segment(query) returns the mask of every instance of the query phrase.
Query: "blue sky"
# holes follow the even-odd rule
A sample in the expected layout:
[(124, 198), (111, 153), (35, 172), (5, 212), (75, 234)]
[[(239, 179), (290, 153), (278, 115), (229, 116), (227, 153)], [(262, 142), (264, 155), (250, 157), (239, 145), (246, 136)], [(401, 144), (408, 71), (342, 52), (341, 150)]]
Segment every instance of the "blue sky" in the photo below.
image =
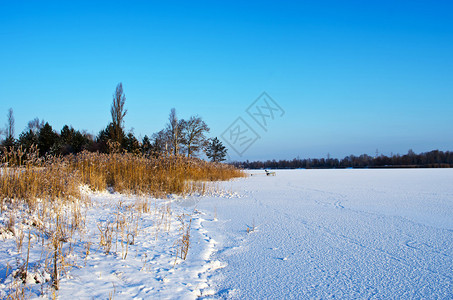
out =
[[(38, 116), (59, 130), (66, 124), (96, 134), (110, 122), (109, 110), (116, 84), (122, 81), (126, 97), (126, 129), (133, 129), (137, 136), (151, 135), (165, 126), (171, 108), (175, 107), (181, 119), (197, 113), (211, 126), (211, 136), (220, 136), (236, 118), (241, 117), (261, 136), (241, 157), (230, 150), (231, 159), (278, 159), (299, 157), (343, 157), (349, 154), (373, 153), (405, 153), (411, 148), (416, 152), (453, 149), (453, 4), (447, 1), (258, 1), (153, 2), (149, 1), (76, 1), (72, 2), (54, 1), (0, 1), (0, 124), (5, 123), (8, 108), (13, 107), (16, 121), (16, 138), (29, 121)], [(268, 130), (264, 131), (244, 111), (264, 90), (284, 109), (285, 114), (269, 123)]]

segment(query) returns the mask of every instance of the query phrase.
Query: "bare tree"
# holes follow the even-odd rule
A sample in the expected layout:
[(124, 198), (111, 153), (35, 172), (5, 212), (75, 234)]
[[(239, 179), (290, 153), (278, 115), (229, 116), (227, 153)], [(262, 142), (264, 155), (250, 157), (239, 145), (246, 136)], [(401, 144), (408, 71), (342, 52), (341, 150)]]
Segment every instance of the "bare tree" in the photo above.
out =
[(183, 125), (182, 128), (182, 134), (184, 142), (186, 152), (188, 157), (191, 157), (202, 149), (206, 147), (209, 143), (207, 139), (204, 134), (209, 132), (209, 128), (205, 122), (198, 116), (193, 116), (187, 121), (182, 120)]
[(174, 155), (178, 155), (179, 153), (180, 147), (179, 147), (181, 140), (181, 127), (182, 123), (178, 121), (175, 108), (172, 108), (169, 117), (169, 122), (167, 125), (167, 130), (169, 137), (170, 146)]
[(112, 137), (114, 141), (119, 145), (121, 145), (123, 134), (123, 128), (124, 118), (127, 112), (127, 111), (124, 107), (126, 98), (123, 91), (122, 83), (119, 83), (116, 88), (115, 92), (113, 95), (113, 102), (111, 107), (111, 111), (113, 130)]
[(44, 120), (41, 120), (40, 122), (39, 118), (36, 117), (36, 118), (28, 122), (28, 124), (27, 129), (31, 131), (35, 134), (37, 134), (40, 130), (40, 129), (44, 127), (45, 123)]
[(163, 129), (158, 132), (153, 134), (152, 137), (152, 150), (154, 154), (154, 155), (158, 156), (162, 154), (162, 153), (169, 154), (170, 150), (171, 149), (168, 149), (170, 142), (170, 138), (167, 130)]
[(14, 138), (15, 132), (14, 128), (15, 124), (15, 120), (13, 114), (13, 110), (11, 107), (8, 111), (7, 117), (6, 132), (6, 139), (9, 140), (13, 140)]

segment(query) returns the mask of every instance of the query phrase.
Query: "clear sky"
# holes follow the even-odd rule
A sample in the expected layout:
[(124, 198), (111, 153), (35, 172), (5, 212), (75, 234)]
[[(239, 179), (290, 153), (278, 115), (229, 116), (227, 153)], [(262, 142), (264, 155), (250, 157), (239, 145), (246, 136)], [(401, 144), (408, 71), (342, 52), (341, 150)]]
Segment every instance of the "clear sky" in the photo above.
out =
[[(261, 137), (240, 156), (230, 149), (231, 159), (287, 159), (297, 157), (343, 157), (350, 154), (398, 153), (406, 153), (411, 147), (416, 153), (436, 149), (453, 151), (453, 1), (443, 1), (158, 1), (0, 1), (0, 124), (6, 123), (7, 108), (13, 107), (16, 123), (16, 138), (31, 119), (38, 117), (47, 121), (58, 131), (66, 124), (96, 134), (108, 124), (113, 93), (117, 83), (123, 82), (128, 113), (125, 119), (126, 130), (133, 129), (136, 136), (151, 135), (165, 126), (171, 107), (175, 108), (181, 119), (197, 113), (211, 126), (211, 136), (220, 136), (240, 116)], [(286, 113), (269, 121), (265, 132), (246, 112), (246, 108), (265, 90)]]

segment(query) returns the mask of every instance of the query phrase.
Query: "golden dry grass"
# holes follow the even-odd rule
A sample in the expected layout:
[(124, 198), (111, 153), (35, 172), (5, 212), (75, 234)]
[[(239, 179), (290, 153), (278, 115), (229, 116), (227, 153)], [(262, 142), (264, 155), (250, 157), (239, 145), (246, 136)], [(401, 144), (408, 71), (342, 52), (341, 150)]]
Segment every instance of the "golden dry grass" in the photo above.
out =
[(70, 171), (66, 159), (59, 157), (38, 158), (36, 147), (35, 149), (29, 152), (23, 151), (9, 151), (2, 156), (2, 167), (0, 170), (0, 199), (2, 204), (6, 201), (17, 200), (26, 201), (29, 206), (33, 207), (38, 199), (53, 201), (57, 199), (62, 200), (80, 199), (81, 197), (79, 188), (80, 182), (76, 172)]
[[(6, 232), (15, 237), (18, 253), (22, 253), (23, 244), (28, 245), (27, 258), (23, 264), (16, 266), (14, 285), (9, 288), (9, 297), (16, 299), (25, 297), (25, 282), (23, 278), (27, 278), (29, 262), (28, 255), (30, 248), (30, 229), (35, 237), (34, 247), (42, 247), (43, 267), (51, 275), (54, 292), (58, 289), (60, 275), (74, 264), (66, 259), (73, 250), (73, 237), (76, 232), (83, 237), (86, 214), (86, 210), (90, 205), (89, 199), (81, 192), (81, 186), (85, 185), (94, 190), (112, 189), (117, 192), (160, 197), (171, 193), (182, 194), (205, 193), (210, 181), (225, 180), (246, 175), (240, 170), (225, 164), (207, 162), (197, 159), (176, 156), (166, 156), (159, 158), (127, 153), (106, 154), (83, 152), (77, 155), (58, 157), (51, 156), (43, 158), (39, 157), (37, 147), (27, 151), (20, 149), (6, 151), (1, 155), (0, 176), (0, 212), (9, 217), (0, 228), (0, 232)], [(115, 253), (120, 242), (121, 248), (121, 257), (126, 260), (129, 245), (132, 245), (138, 232), (139, 220), (133, 213), (127, 219), (119, 206), (115, 222), (98, 224), (100, 239), (100, 245), (107, 254), (111, 251), (115, 240)], [(171, 208), (167, 202), (164, 207), (154, 209), (156, 240), (160, 230), (170, 231)], [(190, 222), (181, 226), (176, 252), (176, 257), (186, 258), (190, 243)], [(148, 201), (141, 201), (134, 206), (139, 214), (150, 212)], [(86, 259), (90, 252), (91, 241), (87, 240), (83, 255)], [(28, 244), (25, 236), (28, 229)], [(125, 211), (133, 211), (131, 207)]]
[(194, 182), (226, 180), (236, 177), (240, 177), (244, 176), (242, 171), (228, 165), (215, 163), (211, 163), (198, 159), (188, 158), (180, 156), (170, 156), (157, 158), (127, 153), (121, 154), (105, 154), (84, 152), (76, 156), (69, 157), (68, 161), (71, 169), (79, 174), (82, 183), (87, 185), (94, 190), (102, 190), (108, 187), (112, 188), (118, 192), (123, 192), (135, 194), (147, 194), (158, 196), (169, 193), (185, 194), (195, 189), (199, 192), (203, 191), (204, 186), (199, 184), (194, 184)]
[(137, 194), (147, 194), (155, 196), (161, 196), (169, 193), (184, 194), (196, 192), (203, 193), (206, 187), (205, 182), (209, 181), (226, 180), (236, 177), (241, 177), (245, 174), (240, 170), (225, 164), (208, 162), (198, 159), (175, 156), (156, 158), (127, 153), (121, 154), (116, 153), (106, 154), (83, 152), (77, 155), (62, 157), (54, 157), (38, 158), (36, 149), (29, 152), (20, 150), (3, 153), (2, 160), (3, 165), (0, 175), (0, 199), (5, 200), (18, 199), (25, 200), (31, 205), (36, 199), (55, 200), (67, 200), (80, 197), (79, 185), (87, 185), (93, 190), (103, 190), (110, 188), (118, 192)]

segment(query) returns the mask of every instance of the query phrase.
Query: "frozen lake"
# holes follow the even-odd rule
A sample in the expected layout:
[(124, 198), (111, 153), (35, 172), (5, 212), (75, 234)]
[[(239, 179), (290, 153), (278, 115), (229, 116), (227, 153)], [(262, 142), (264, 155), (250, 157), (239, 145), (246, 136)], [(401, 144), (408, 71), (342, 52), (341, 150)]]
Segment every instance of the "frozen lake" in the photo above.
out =
[[(213, 272), (211, 279), (217, 296), (221, 298), (247, 299), (320, 298), (366, 298), (393, 299), (426, 298), (453, 299), (453, 169), (412, 169), (348, 170), (276, 170), (277, 176), (265, 176), (263, 171), (251, 171), (253, 176), (224, 184), (227, 189), (239, 193), (240, 197), (229, 199), (225, 198), (203, 197), (196, 208), (209, 214), (217, 214), (218, 221), (201, 223), (217, 243), (213, 259), (226, 263), (226, 267)], [(247, 228), (256, 228), (247, 234)]]

